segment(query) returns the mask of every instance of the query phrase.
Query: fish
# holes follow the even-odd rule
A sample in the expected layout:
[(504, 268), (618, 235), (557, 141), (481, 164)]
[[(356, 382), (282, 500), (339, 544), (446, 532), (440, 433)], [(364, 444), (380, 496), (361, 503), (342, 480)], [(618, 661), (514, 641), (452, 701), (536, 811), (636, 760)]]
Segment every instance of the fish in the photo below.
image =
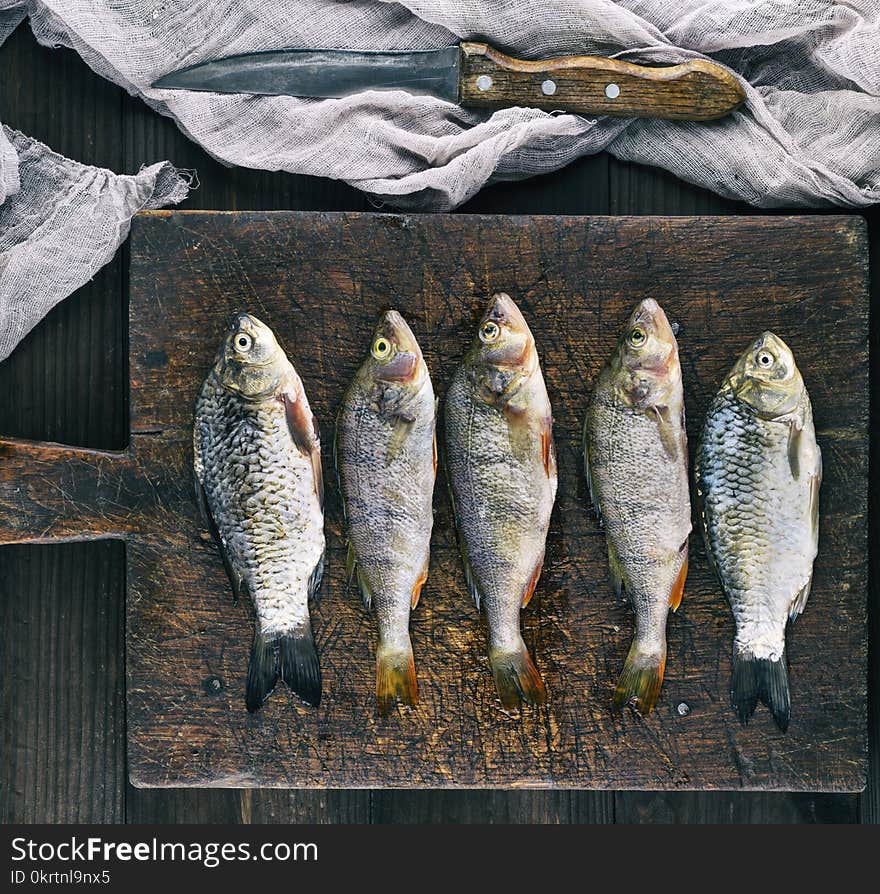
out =
[(822, 454), (816, 439), (810, 398), (792, 352), (782, 339), (766, 331), (750, 344), (725, 378), (708, 409), (695, 461), (695, 483), (707, 553), (736, 620), (730, 702), (741, 723), (747, 724), (760, 701), (768, 707), (778, 727), (785, 733), (791, 719), (791, 699), (785, 650), (787, 624), (803, 612), (810, 593), (819, 537), (819, 494), (822, 478)]
[(668, 613), (679, 608), (688, 571), (688, 543), (691, 527), (687, 440), (681, 371), (676, 336), (662, 308), (653, 298), (640, 301), (628, 319), (616, 347), (600, 371), (589, 400), (584, 427), (584, 466), (591, 501), (604, 528), (613, 589), (619, 597), (624, 592), (635, 615), (635, 633), (611, 703), (617, 711), (628, 705), (644, 715), (651, 713), (657, 703), (665, 672), (667, 649), (666, 630)]
[(523, 316), (509, 294), (494, 294), (480, 323), (475, 340), (451, 379), (446, 398), (444, 415), (446, 464), (456, 525), (468, 589), (477, 606), (485, 608), (488, 630), (488, 657), (499, 697), (504, 707), (515, 708), (523, 703), (540, 704), (546, 701), (546, 687), (521, 636), (520, 611), (530, 603), (542, 570), (551, 514), (557, 490), (557, 461), (552, 429), (552, 412), (533, 336)]
[(254, 601), (256, 624), (246, 684), (246, 708), (255, 713), (272, 692), (280, 678), (308, 705), (318, 706), (321, 695), (321, 673), (309, 613), (309, 603), (320, 587), (324, 562), (324, 492), (319, 431), (301, 379), (268, 326), (249, 313), (235, 314), (196, 400), (193, 442), (196, 498), (221, 555), (230, 580), (234, 603), (245, 593)]
[(389, 714), (397, 700), (407, 706), (418, 704), (418, 688), (409, 629), (410, 613), (417, 605), (428, 574), (433, 516), (433, 493), (437, 469), (436, 428), (437, 405), (429, 372), (416, 338), (404, 318), (395, 309), (385, 312), (373, 334), (370, 350), (343, 399), (337, 418), (334, 453), (347, 524), (349, 574), (355, 576), (366, 608), (375, 607), (378, 629), (376, 698), (379, 714)]

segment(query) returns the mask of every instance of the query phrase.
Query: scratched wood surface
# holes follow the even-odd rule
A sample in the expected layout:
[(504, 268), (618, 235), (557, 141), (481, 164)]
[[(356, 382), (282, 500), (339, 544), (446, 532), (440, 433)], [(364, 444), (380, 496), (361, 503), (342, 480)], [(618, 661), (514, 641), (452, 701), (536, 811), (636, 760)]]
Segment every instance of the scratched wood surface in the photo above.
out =
[[(872, 748), (867, 791), (860, 795), (777, 792), (675, 791), (482, 790), (136, 789), (126, 782), (124, 693), (124, 546), (119, 540), (52, 546), (26, 545), (3, 548), (0, 596), (5, 614), (0, 645), (4, 734), (0, 739), (0, 817), (5, 822), (399, 822), (650, 822), (871, 823), (880, 817), (880, 759)], [(3, 121), (39, 138), (70, 157), (127, 172), (165, 157), (198, 171), (200, 185), (183, 205), (192, 209), (367, 209), (364, 194), (338, 181), (224, 167), (180, 134), (173, 123), (98, 76), (72, 51), (39, 46), (24, 25), (1, 48), (0, 108)], [(127, 302), (126, 247), (116, 260), (53, 312), (0, 367), (0, 433), (106, 447), (124, 446), (128, 433), (127, 354), (121, 321)], [(753, 210), (676, 179), (659, 168), (622, 163), (602, 153), (579, 159), (555, 174), (486, 188), (463, 208), (474, 213), (750, 214)], [(871, 534), (871, 644), (877, 644), (877, 532)], [(873, 268), (880, 262), (880, 208), (866, 209)], [(869, 708), (873, 743), (879, 740), (880, 715), (875, 698)], [(880, 485), (870, 486), (870, 513), (880, 512)], [(877, 413), (872, 404), (872, 451), (876, 451)], [(879, 662), (872, 662), (871, 691), (877, 691)], [(871, 301), (880, 299), (880, 282), (874, 276)], [(880, 393), (876, 370), (872, 370), (873, 393)], [(872, 321), (872, 347), (877, 351), (877, 327)]]
[[(32, 445), (6, 445), (4, 467), (15, 472), (17, 491), (2, 490), (5, 541), (121, 536), (128, 539), (127, 673), (129, 773), (136, 785), (475, 787), (482, 786), (677, 789), (721, 788), (850, 791), (863, 787), (866, 763), (867, 308), (864, 228), (851, 218), (744, 218), (412, 217), (344, 214), (153, 214), (138, 219), (131, 242), (131, 450), (118, 455), (44, 448), (34, 460)], [(696, 537), (684, 606), (670, 623), (667, 676), (657, 713), (648, 719), (610, 713), (608, 700), (631, 637), (631, 613), (610, 593), (601, 532), (588, 512), (578, 456), (579, 430), (588, 388), (633, 303), (651, 294), (678, 320), (692, 443), (708, 399), (745, 343), (764, 328), (775, 329), (791, 343), (810, 389), (826, 463), (820, 553), (810, 608), (788, 635), (795, 712), (788, 736), (778, 732), (762, 709), (748, 728), (740, 728), (726, 703), (732, 623)], [(561, 484), (538, 598), (523, 616), (524, 631), (552, 695), (546, 708), (510, 713), (500, 709), (484, 655), (484, 629), (464, 590), (445, 494), (438, 488), (431, 574), (412, 626), (423, 700), (418, 708), (379, 720), (373, 708), (373, 622), (353, 594), (344, 592), (340, 510), (328, 451), (335, 408), (367, 345), (374, 319), (388, 305), (399, 307), (417, 331), (441, 397), (489, 293), (505, 288), (518, 300), (534, 330), (554, 408)], [(192, 504), (189, 474), (192, 402), (231, 312), (246, 307), (272, 324), (302, 375), (326, 438), (328, 577), (313, 617), (324, 673), (324, 702), (315, 712), (280, 689), (255, 717), (243, 709), (243, 686), (251, 633), (250, 606), (232, 607), (222, 569)]]

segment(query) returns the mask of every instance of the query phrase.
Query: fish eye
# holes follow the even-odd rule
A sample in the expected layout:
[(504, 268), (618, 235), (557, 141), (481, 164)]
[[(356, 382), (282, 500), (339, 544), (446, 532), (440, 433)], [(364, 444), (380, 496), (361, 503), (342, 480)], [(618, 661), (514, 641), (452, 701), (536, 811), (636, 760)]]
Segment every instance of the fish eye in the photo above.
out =
[(647, 338), (645, 331), (643, 329), (636, 327), (629, 333), (629, 341), (632, 346), (637, 348), (643, 346)]
[(773, 355), (766, 351), (760, 351), (757, 356), (757, 362), (759, 366), (764, 369), (768, 369), (773, 365), (774, 361)]
[(487, 321), (481, 326), (479, 333), (480, 340), (487, 344), (493, 342), (498, 338), (500, 331), (498, 324), (492, 321)]
[(380, 336), (374, 342), (371, 349), (372, 355), (377, 359), (381, 360), (387, 358), (391, 351), (391, 345), (387, 338)]
[(241, 353), (247, 353), (251, 348), (253, 344), (252, 338), (247, 333), (241, 332), (235, 336), (233, 343), (235, 350)]

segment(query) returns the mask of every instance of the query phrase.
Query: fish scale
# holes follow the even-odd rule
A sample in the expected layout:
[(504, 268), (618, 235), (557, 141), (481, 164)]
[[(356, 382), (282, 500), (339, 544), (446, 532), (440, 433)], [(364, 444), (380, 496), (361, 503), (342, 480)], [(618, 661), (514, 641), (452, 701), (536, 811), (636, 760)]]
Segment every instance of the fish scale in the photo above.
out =
[(557, 473), (550, 404), (532, 335), (518, 308), (508, 295), (501, 293), (492, 298), (478, 330), (478, 337), (455, 373), (447, 391), (445, 416), (446, 462), (460, 546), (470, 593), (487, 616), (489, 659), (499, 696), (506, 707), (517, 707), (523, 701), (540, 705), (546, 698), (545, 686), (522, 639), (519, 613), (534, 591), (542, 568), (549, 523), (557, 486)]
[(229, 548), (234, 569), (246, 580), (255, 604), (259, 629), (265, 635), (280, 634), (301, 626), (308, 618), (308, 596), (310, 579), (324, 552), (323, 517), (313, 492), (311, 463), (295, 449), (288, 432), (282, 403), (274, 400), (251, 409), (235, 398), (212, 376), (203, 388), (198, 432), (203, 466), (214, 470), (205, 480), (205, 490), (219, 530)]
[(318, 432), (301, 381), (268, 327), (249, 314), (237, 314), (197, 397), (193, 441), (197, 498), (228, 572), (235, 597), (246, 591), (254, 602), (256, 622), (246, 687), (247, 710), (256, 711), (273, 690), (278, 679), (282, 679), (309, 704), (318, 705), (322, 682), (307, 604), (320, 585), (325, 547), (323, 527), (323, 486)]
[(433, 491), (436, 473), (435, 446), (436, 404), (430, 377), (415, 336), (397, 311), (387, 311), (375, 331), (371, 350), (344, 396), (337, 419), (335, 453), (346, 518), (350, 561), (365, 603), (376, 611), (378, 631), (376, 694), (379, 713), (388, 713), (397, 699), (410, 706), (417, 703), (418, 692), (413, 651), (409, 631), (410, 614), (427, 576), (433, 518)]
[[(708, 411), (704, 439), (709, 439), (713, 449), (702, 449), (699, 470), (701, 491), (710, 495), (711, 513), (707, 526), (708, 543), (736, 621), (735, 650), (760, 658), (779, 661), (784, 653), (786, 624), (793, 596), (808, 580), (813, 563), (803, 560), (809, 553), (811, 535), (802, 522), (808, 513), (809, 493), (804, 487), (787, 493), (782, 484), (790, 480), (787, 426), (759, 419), (738, 401), (731, 391), (719, 393)], [(791, 580), (792, 563), (802, 565)], [(739, 548), (729, 549), (734, 540)]]
[[(413, 585), (424, 568), (431, 528), (433, 481), (434, 396), (428, 379), (417, 398), (422, 410), (410, 434), (411, 443), (404, 446), (393, 462), (387, 459), (392, 423), (368, 411), (369, 405), (362, 391), (348, 395), (345, 406), (353, 407), (359, 422), (353, 429), (340, 425), (338, 449), (345, 465), (345, 508), (350, 534), (357, 542), (356, 551), (358, 567), (374, 571), (377, 585), (371, 590), (383, 633), (399, 640), (408, 629), (410, 603)], [(407, 611), (398, 611), (405, 604)]]
[[(591, 472), (599, 490), (606, 535), (613, 543), (619, 561), (627, 574), (626, 593), (636, 615), (636, 624), (646, 645), (665, 646), (665, 628), (669, 607), (668, 595), (681, 567), (680, 563), (669, 564), (669, 555), (678, 555), (690, 532), (690, 512), (686, 463), (672, 463), (657, 435), (656, 418), (625, 405), (619, 400), (600, 397), (594, 406), (593, 436), (591, 442)], [(627, 474), (620, 474), (621, 469), (629, 470)]]
[(584, 427), (584, 458), (591, 499), (604, 525), (614, 589), (624, 591), (635, 615), (635, 633), (612, 700), (615, 707), (630, 705), (645, 715), (654, 709), (661, 688), (666, 662), (666, 625), (670, 608), (675, 609), (681, 599), (687, 570), (687, 546), (691, 523), (682, 384), (677, 342), (663, 310), (654, 299), (645, 299), (632, 311), (617, 346), (600, 371), (588, 405)]
[(818, 551), (818, 493), (822, 477), (821, 452), (816, 441), (809, 397), (789, 347), (773, 333), (765, 332), (739, 358), (708, 408), (694, 473), (706, 547), (734, 616), (735, 628), (731, 702), (741, 722), (747, 723), (759, 701), (766, 703), (780, 729), (787, 730), (791, 709), (786, 653), (786, 627), (804, 608), (811, 587), (813, 562)]

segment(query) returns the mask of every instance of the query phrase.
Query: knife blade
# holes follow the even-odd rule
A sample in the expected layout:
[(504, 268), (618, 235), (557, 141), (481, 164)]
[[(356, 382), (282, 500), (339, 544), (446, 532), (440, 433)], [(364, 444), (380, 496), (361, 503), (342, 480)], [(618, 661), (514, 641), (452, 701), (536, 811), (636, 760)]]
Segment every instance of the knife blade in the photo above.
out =
[(401, 90), (417, 95), (431, 95), (464, 106), (491, 108), (521, 106), (578, 113), (707, 121), (728, 115), (743, 103), (746, 95), (736, 77), (719, 65), (700, 58), (669, 67), (644, 66), (605, 57), (568, 56), (536, 61), (518, 60), (484, 43), (464, 42), (459, 45), (436, 50), (370, 52), (365, 51), (286, 49), (241, 54), (192, 65), (166, 74), (153, 83), (154, 88), (213, 92), (327, 98), (341, 98), (363, 90)]

